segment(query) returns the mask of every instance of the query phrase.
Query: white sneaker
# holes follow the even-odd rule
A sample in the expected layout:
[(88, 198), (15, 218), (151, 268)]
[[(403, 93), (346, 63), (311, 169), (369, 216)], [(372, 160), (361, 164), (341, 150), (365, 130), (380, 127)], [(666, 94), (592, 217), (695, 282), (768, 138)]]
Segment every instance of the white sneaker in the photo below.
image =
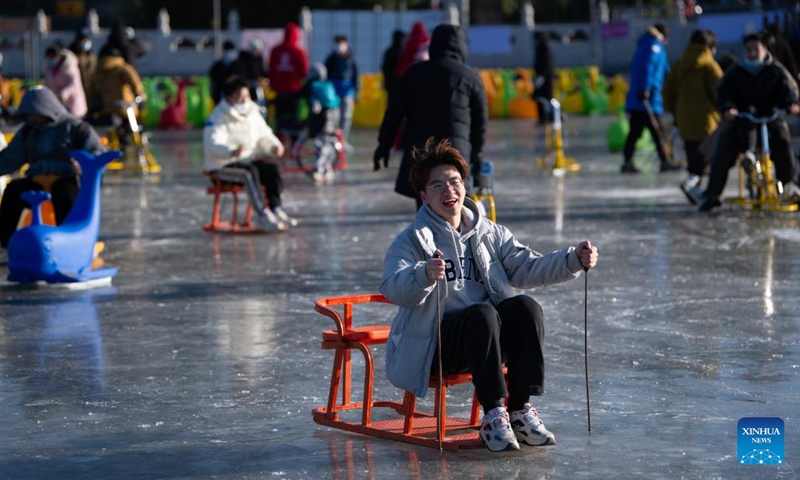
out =
[(694, 205), (698, 205), (701, 201), (701, 196), (700, 177), (694, 174), (690, 174), (686, 181), (681, 183), (680, 187), (683, 192), (688, 200)]
[(312, 177), (314, 181), (315, 184), (323, 184), (325, 180), (325, 177), (323, 172), (322, 172), (317, 171), (313, 172)]
[(288, 216), (284, 210), (280, 207), (275, 207), (273, 211), (278, 220), (285, 224), (293, 227), (297, 225), (298, 221), (294, 218)]
[(497, 407), (484, 414), (481, 424), (480, 437), (490, 451), (497, 452), (507, 450), (519, 450), (520, 447), (514, 432), (511, 427), (508, 413), (504, 407)]
[(545, 445), (555, 445), (555, 439), (553, 434), (546, 429), (543, 423), (539, 418), (538, 413), (531, 403), (526, 403), (522, 410), (511, 412), (510, 417), (510, 423), (517, 440), (523, 443), (534, 446)]
[(255, 217), (254, 222), (256, 227), (261, 230), (266, 232), (270, 232), (284, 230), (287, 228), (272, 212), (267, 209), (265, 209), (262, 214)]
[(800, 203), (800, 187), (793, 182), (788, 182), (784, 187), (784, 191), (783, 195), (785, 200), (795, 203)]
[(331, 170), (327, 170), (324, 175), (324, 179), (325, 183), (330, 184), (334, 183), (335, 177), (335, 171)]

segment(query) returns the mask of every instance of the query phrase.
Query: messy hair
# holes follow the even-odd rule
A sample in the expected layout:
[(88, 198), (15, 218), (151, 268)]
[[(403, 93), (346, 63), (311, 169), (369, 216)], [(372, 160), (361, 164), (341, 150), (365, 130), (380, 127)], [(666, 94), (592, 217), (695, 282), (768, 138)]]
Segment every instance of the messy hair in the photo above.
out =
[(758, 33), (752, 33), (748, 34), (743, 37), (742, 44), (745, 45), (749, 42), (753, 41), (758, 42), (765, 46), (766, 48), (766, 43), (763, 35), (762, 35)]
[(448, 139), (444, 139), (437, 142), (432, 135), (427, 140), (423, 148), (415, 147), (412, 152), (412, 156), (415, 162), (410, 171), (409, 179), (415, 191), (420, 192), (425, 190), (429, 179), (430, 172), (435, 168), (441, 165), (449, 165), (454, 167), (461, 175), (462, 179), (466, 181), (469, 171), (469, 166), (457, 149), (453, 147)]

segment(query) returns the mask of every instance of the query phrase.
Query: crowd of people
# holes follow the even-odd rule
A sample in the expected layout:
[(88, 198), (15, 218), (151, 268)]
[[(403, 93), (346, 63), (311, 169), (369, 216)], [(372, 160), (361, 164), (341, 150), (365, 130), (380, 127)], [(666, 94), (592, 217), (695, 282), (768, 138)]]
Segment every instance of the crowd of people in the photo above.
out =
[[(741, 59), (727, 55), (716, 61), (717, 39), (712, 31), (699, 29), (693, 32), (688, 45), (677, 62), (670, 69), (665, 50), (669, 37), (667, 26), (655, 23), (639, 38), (631, 65), (631, 82), (625, 105), (630, 121), (630, 129), (625, 145), (621, 173), (639, 173), (632, 161), (636, 143), (645, 127), (651, 132), (661, 164), (660, 171), (671, 171), (679, 168), (670, 161), (661, 127), (662, 116), (665, 111), (671, 114), (685, 148), (688, 176), (679, 186), (692, 204), (698, 205), (701, 211), (711, 211), (721, 205), (720, 197), (725, 187), (729, 170), (741, 155), (744, 169), (755, 168), (755, 151), (760, 140), (757, 136), (757, 125), (738, 114), (742, 112), (761, 117), (769, 117), (777, 112), (793, 115), (800, 113), (797, 70), (795, 54), (776, 23), (768, 24), (762, 32), (745, 35), (742, 42), (744, 53)], [(768, 126), (770, 151), (783, 201), (800, 203), (799, 170), (786, 118), (779, 114)], [(702, 187), (702, 178), (708, 172), (707, 186)]]

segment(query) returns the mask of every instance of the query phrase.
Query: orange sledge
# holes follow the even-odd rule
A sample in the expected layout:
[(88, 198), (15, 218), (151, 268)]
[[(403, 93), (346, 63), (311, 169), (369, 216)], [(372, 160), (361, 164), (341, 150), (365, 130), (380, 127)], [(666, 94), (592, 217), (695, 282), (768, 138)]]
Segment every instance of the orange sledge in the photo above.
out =
[[(252, 221), (252, 217), (253, 209), (249, 202), (245, 200), (246, 205), (247, 205), (243, 219), (239, 221), (239, 199), (238, 194), (244, 191), (244, 187), (240, 185), (222, 183), (216, 175), (205, 173), (205, 175), (211, 179), (213, 185), (207, 187), (205, 192), (209, 195), (213, 195), (214, 199), (211, 222), (205, 223), (202, 227), (205, 231), (221, 233), (250, 233), (261, 232), (261, 230), (257, 229)], [(232, 213), (230, 221), (225, 221), (220, 218), (222, 198), (224, 194), (230, 194), (233, 200)]]
[[(416, 411), (416, 396), (406, 391), (402, 402), (373, 399), (374, 364), (371, 346), (385, 344), (389, 338), (390, 325), (353, 326), (354, 305), (362, 305), (363, 310), (367, 310), (368, 304), (392, 304), (389, 300), (379, 294), (359, 295), (323, 298), (315, 301), (315, 311), (331, 319), (335, 325), (335, 329), (323, 331), (321, 348), (334, 350), (334, 359), (327, 405), (312, 410), (313, 420), (321, 425), (366, 435), (451, 451), (456, 451), (463, 448), (482, 448), (483, 444), (478, 435), (480, 405), (474, 395), (469, 420), (446, 416), (446, 392), (448, 387), (473, 381), (468, 373), (444, 375), (440, 389), (438, 374), (432, 374), (429, 386), (435, 391), (434, 413)], [(364, 374), (363, 400), (359, 402), (353, 401), (351, 394), (352, 377), (351, 354), (354, 348), (363, 354), (365, 363)], [(348, 421), (341, 418), (341, 414), (353, 410), (361, 412), (360, 421)], [(373, 415), (378, 418), (377, 409), (381, 409), (380, 419), (373, 419)]]

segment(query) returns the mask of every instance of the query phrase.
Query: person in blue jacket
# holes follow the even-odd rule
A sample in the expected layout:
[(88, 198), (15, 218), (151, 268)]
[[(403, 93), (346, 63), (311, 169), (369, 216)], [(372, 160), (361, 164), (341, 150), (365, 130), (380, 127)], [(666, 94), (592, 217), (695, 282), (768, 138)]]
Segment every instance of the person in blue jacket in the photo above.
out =
[(669, 162), (660, 126), (660, 118), (664, 111), (661, 91), (664, 79), (669, 69), (666, 50), (668, 39), (668, 30), (664, 24), (653, 24), (638, 40), (631, 64), (630, 85), (626, 100), (626, 110), (629, 116), (630, 128), (623, 151), (624, 162), (621, 168), (621, 173), (640, 173), (632, 162), (635, 146), (645, 127), (649, 130), (656, 145), (657, 153), (661, 162), (660, 172), (680, 169)]
[[(342, 130), (343, 137), (346, 143), (353, 123), (352, 122), (355, 98), (359, 89), (359, 74), (355, 59), (349, 47), (347, 37), (343, 35), (337, 35), (334, 40), (334, 50), (328, 57), (325, 62), (328, 78), (333, 84), (341, 102), (339, 126)], [(345, 143), (349, 150), (349, 144)]]
[(301, 139), (297, 144), (302, 144), (306, 138), (314, 139), (315, 153), (314, 170), (312, 176), (316, 184), (325, 182), (330, 183), (335, 179), (333, 166), (337, 158), (336, 146), (337, 141), (335, 133), (340, 117), (340, 98), (337, 94), (333, 83), (328, 80), (327, 68), (320, 63), (315, 63), (310, 68), (306, 82), (300, 94), (307, 99), (309, 107), (307, 123), (307, 137)]

